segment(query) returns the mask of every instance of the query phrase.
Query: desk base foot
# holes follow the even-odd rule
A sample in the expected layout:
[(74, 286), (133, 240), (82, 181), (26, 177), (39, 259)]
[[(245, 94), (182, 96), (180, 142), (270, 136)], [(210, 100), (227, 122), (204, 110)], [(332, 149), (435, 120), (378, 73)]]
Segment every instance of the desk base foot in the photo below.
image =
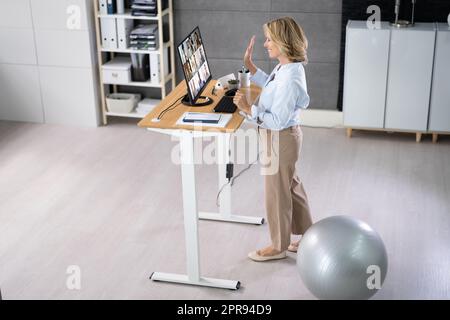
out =
[(236, 290), (240, 288), (240, 281), (218, 279), (202, 277), (197, 281), (193, 281), (189, 279), (187, 275), (175, 274), (168, 273), (154, 272), (149, 278), (154, 281), (159, 281), (192, 285), (218, 288), (225, 289)]
[(243, 223), (247, 224), (251, 224), (260, 225), (264, 224), (264, 218), (258, 217), (243, 216), (237, 215), (223, 216), (219, 213), (199, 212), (199, 219), (207, 220), (211, 220), (227, 222)]

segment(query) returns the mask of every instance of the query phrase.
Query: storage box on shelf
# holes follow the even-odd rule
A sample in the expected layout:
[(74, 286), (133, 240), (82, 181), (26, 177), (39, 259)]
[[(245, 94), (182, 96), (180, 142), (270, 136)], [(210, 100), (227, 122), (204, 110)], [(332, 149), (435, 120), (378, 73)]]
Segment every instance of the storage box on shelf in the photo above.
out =
[(137, 94), (117, 93), (107, 94), (106, 103), (108, 112), (119, 114), (125, 114), (130, 113), (136, 106), (141, 99), (141, 95)]
[[(103, 117), (103, 123), (107, 125), (107, 116), (116, 116), (142, 118), (146, 115), (142, 112), (145, 108), (125, 113), (109, 111), (106, 104), (106, 95), (111, 92), (116, 93), (141, 93), (143, 99), (159, 100), (165, 97), (169, 91), (174, 89), (176, 85), (175, 73), (173, 25), (173, 9), (172, 0), (135, 0), (123, 1), (113, 0), (113, 6), (108, 6), (108, 0), (95, 0), (96, 23), (97, 39), (101, 86)], [(125, 4), (121, 11), (121, 2)]]
[(121, 84), (126, 85), (132, 81), (131, 72), (131, 65), (132, 67), (131, 59), (127, 57), (115, 57), (115, 58), (107, 62), (102, 65), (102, 75), (104, 84), (112, 84), (119, 85)]

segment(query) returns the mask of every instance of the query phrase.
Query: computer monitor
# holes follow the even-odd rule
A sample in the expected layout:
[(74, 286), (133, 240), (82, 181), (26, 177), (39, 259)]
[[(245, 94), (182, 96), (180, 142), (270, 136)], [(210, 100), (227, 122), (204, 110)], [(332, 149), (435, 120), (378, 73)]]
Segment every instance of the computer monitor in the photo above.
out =
[[(178, 53), (182, 66), (187, 86), (187, 96), (183, 99), (183, 103), (193, 106), (199, 105), (201, 106), (209, 104), (213, 101), (209, 98), (201, 97), (201, 94), (209, 82), (212, 78), (203, 43), (200, 32), (199, 27), (196, 27), (178, 46)], [(201, 103), (197, 103), (198, 98), (203, 98), (207, 100)]]

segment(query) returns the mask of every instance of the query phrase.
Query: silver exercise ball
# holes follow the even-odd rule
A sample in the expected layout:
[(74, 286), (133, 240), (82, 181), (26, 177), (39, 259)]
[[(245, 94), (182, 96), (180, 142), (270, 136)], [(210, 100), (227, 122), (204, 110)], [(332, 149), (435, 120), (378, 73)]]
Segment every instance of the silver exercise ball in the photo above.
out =
[(309, 290), (319, 299), (368, 299), (380, 289), (386, 276), (388, 261), (385, 247), (381, 238), (367, 223), (348, 216), (333, 216), (324, 219), (312, 225), (305, 233), (300, 242), (297, 255), (297, 265), (301, 278)]

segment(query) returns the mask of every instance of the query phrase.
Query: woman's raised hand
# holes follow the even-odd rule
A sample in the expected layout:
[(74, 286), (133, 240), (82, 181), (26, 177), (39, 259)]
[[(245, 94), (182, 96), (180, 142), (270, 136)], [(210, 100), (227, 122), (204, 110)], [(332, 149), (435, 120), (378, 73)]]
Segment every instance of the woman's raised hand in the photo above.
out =
[(257, 71), (257, 67), (255, 65), (252, 60), (252, 57), (255, 40), (255, 36), (252, 36), (252, 37), (247, 48), (245, 52), (244, 59), (244, 66), (249, 70), (251, 74), (253, 74)]

